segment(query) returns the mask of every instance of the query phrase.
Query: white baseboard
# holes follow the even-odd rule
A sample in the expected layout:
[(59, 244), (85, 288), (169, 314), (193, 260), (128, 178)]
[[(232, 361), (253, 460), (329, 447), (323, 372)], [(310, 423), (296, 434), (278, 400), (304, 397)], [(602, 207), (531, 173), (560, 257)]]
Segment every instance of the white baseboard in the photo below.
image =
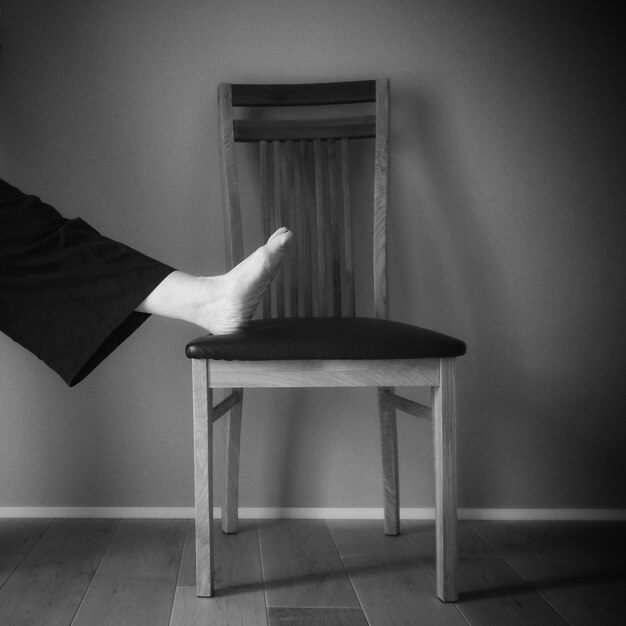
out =
[[(182, 519), (194, 517), (194, 507), (0, 507), (0, 518), (143, 518)], [(613, 521), (626, 520), (626, 509), (556, 509), (534, 508), (459, 508), (458, 519), (475, 520), (599, 521)], [(297, 508), (241, 507), (238, 515), (243, 519), (383, 519), (383, 508)], [(434, 520), (434, 508), (402, 508), (401, 519), (424, 520)], [(215, 508), (215, 518), (221, 517), (221, 509)]]

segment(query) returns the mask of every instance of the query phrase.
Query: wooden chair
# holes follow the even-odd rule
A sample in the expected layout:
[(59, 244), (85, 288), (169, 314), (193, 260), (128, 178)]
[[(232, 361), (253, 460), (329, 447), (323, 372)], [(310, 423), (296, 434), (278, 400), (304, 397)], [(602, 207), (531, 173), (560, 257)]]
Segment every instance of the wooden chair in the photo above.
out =
[[(384, 499), (384, 532), (389, 535), (399, 534), (399, 512), (396, 410), (433, 419), (436, 492), (436, 589), (441, 601), (455, 601), (456, 515), (455, 358), (466, 351), (462, 341), (417, 327), (386, 321), (386, 239), (388, 176), (389, 82), (385, 79), (355, 82), (296, 85), (261, 85), (223, 84), (219, 85), (220, 139), (228, 260), (232, 267), (244, 257), (235, 143), (246, 142), (258, 143), (260, 172), (261, 243), (277, 226), (286, 225), (294, 232), (295, 241), (263, 305), (263, 319), (253, 320), (244, 330), (230, 335), (200, 337), (186, 347), (193, 366), (197, 595), (213, 596), (213, 541), (212, 424), (228, 412), (225, 501), (222, 511), (222, 530), (227, 533), (237, 532), (239, 448), (244, 387), (377, 387), (381, 428)], [(375, 318), (355, 317), (355, 287), (352, 235), (349, 157), (353, 150), (350, 141), (374, 139), (373, 252)], [(325, 119), (270, 119), (256, 107), (318, 107), (333, 105), (333, 113), (344, 104), (354, 107), (355, 103), (372, 103), (373, 114)], [(394, 386), (426, 386), (432, 389), (432, 409), (394, 394)], [(214, 408), (212, 396), (214, 388), (230, 388), (230, 394)], [(234, 107), (244, 107), (250, 119), (234, 119)]]

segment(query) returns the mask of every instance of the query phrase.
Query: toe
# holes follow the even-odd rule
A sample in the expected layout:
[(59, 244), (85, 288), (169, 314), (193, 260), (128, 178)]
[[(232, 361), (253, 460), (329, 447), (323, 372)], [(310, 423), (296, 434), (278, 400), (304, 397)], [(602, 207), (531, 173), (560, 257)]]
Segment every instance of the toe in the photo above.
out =
[(267, 243), (268, 243), (277, 237), (289, 231), (290, 230), (286, 227), (280, 227), (271, 235), (267, 241)]
[(290, 243), (293, 237), (293, 233), (288, 229), (283, 227), (277, 230), (268, 240), (266, 245), (271, 252), (282, 252)]

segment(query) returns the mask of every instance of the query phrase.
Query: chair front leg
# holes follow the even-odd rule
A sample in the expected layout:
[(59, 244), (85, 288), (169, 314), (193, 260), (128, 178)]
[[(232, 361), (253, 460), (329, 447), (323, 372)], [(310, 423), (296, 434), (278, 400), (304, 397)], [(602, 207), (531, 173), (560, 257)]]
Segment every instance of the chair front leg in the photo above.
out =
[(399, 510), (399, 480), (397, 430), (396, 409), (390, 403), (385, 400), (385, 392), (393, 393), (393, 388), (381, 387), (378, 390), (381, 436), (383, 480), (384, 498), (384, 534), (389, 535), (398, 535), (400, 531)]
[(196, 551), (196, 596), (212, 596), (214, 592), (213, 561), (213, 498), (212, 435), (213, 431), (212, 414), (212, 391), (209, 387), (208, 361), (199, 359), (192, 359), (193, 383), (194, 476), (195, 496), (195, 529)]
[(240, 441), (243, 395), (243, 389), (233, 389), (232, 392), (238, 395), (238, 402), (231, 410), (227, 418), (226, 429), (226, 443), (225, 502), (222, 512), (222, 529), (224, 533), (236, 533), (238, 529), (238, 498), (240, 451)]
[(453, 602), (457, 600), (456, 580), (457, 552), (457, 495), (456, 472), (456, 409), (455, 358), (440, 359), (440, 386), (432, 388), (435, 469), (436, 497), (436, 553), (437, 595), (443, 602)]

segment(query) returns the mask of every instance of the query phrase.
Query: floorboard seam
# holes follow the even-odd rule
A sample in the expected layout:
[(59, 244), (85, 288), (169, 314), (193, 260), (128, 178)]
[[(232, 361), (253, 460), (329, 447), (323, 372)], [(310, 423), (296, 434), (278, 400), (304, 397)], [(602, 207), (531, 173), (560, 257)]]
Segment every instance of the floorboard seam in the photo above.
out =
[[(603, 568), (595, 561), (578, 548), (575, 545), (569, 548), (583, 560), (589, 565), (598, 571), (602, 571)], [(620, 581), (619, 579), (614, 582), (617, 586), (623, 589), (626, 589), (626, 580)], [(624, 569), (617, 567), (614, 569), (619, 570)], [(624, 573), (626, 574), (626, 570)]]
[(171, 605), (169, 623), (168, 621), (169, 626), (173, 625), (174, 608), (176, 603), (176, 598), (180, 587), (179, 585), (183, 561), (183, 557), (187, 541), (187, 537), (191, 527), (191, 521), (187, 520), (186, 526), (181, 549), (180, 556), (173, 597)]
[(255, 525), (257, 542), (260, 563), (263, 589), (263, 594), (265, 606), (266, 619), (268, 626), (271, 624), (269, 610), (270, 608), (268, 598), (266, 580), (265, 570), (262, 550), (260, 538), (260, 533), (259, 522), (256, 518), (254, 521)]
[(117, 526), (111, 536), (109, 543), (103, 553), (83, 594), (79, 603), (78, 604), (70, 622), (70, 626), (74, 624), (76, 618), (93, 583), (106, 555), (109, 551), (114, 540), (118, 533), (121, 526), (121, 520), (117, 519)]
[(13, 575), (34, 548), (48, 531), (52, 524), (54, 520), (50, 520), (44, 531), (41, 534), (26, 553), (22, 555), (18, 562), (14, 566), (10, 573), (2, 584), (0, 584), (0, 592), (3, 588), (9, 581)]
[(360, 608), (368, 624), (368, 626), (372, 626), (372, 624), (363, 605), (363, 603), (355, 586), (349, 569), (346, 564), (339, 548), (331, 527), (328, 523), (328, 520), (324, 520), (329, 531), (331, 538), (339, 556), (343, 567), (346, 573), (351, 586), (359, 603)]
[(357, 607), (351, 606), (325, 606), (313, 605), (300, 604), (296, 605), (271, 605), (267, 608), (286, 609), (308, 609), (318, 610), (316, 609), (325, 610), (348, 610), (359, 611), (364, 612), (362, 606)]
[[(470, 523), (470, 527), (475, 532), (489, 545), (505, 564), (513, 570), (522, 580), (528, 584), (529, 588), (537, 594), (563, 621), (570, 626), (572, 626), (571, 622), (543, 595), (539, 589), (538, 589), (511, 563), (507, 559), (502, 553), (498, 551), (497, 547), (490, 542), (487, 537), (481, 534), (479, 530), (475, 528)], [(499, 523), (507, 524), (507, 521), (500, 521)]]

